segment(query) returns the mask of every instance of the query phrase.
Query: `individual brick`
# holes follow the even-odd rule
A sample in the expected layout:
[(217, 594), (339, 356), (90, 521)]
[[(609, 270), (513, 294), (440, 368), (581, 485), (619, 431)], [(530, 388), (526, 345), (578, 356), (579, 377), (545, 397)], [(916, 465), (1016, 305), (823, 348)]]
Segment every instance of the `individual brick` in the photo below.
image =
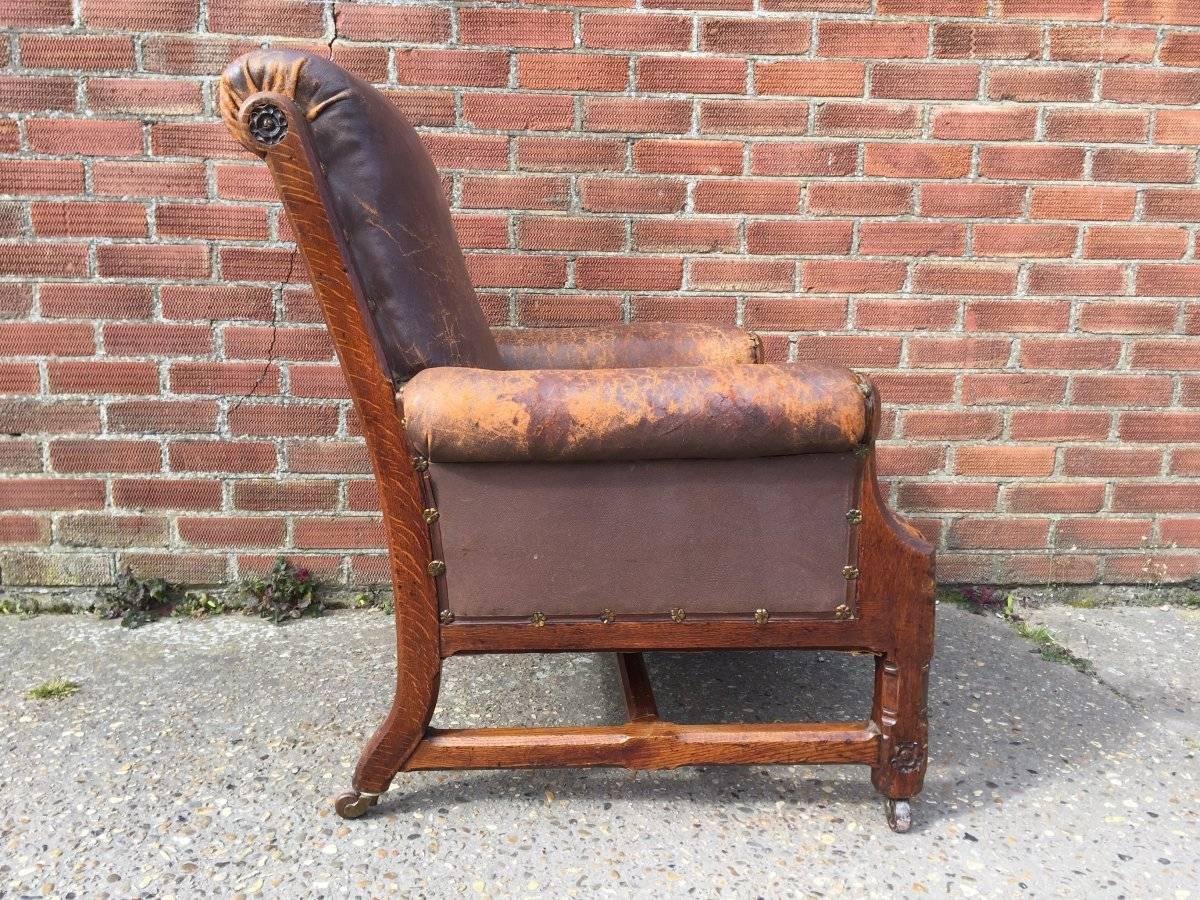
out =
[(295, 37), (321, 37), (325, 32), (325, 26), (323, 5), (299, 0), (255, 0), (251, 3), (244, 0), (208, 0), (208, 27), (210, 31), (242, 35), (283, 35)]
[(934, 138), (951, 140), (1006, 141), (1032, 139), (1035, 133), (1037, 118), (1036, 108), (1005, 104), (956, 104), (935, 109), (932, 114), (931, 133)]
[(871, 82), (871, 96), (888, 99), (955, 100), (973, 99), (978, 96), (981, 70), (977, 65), (932, 64), (918, 63), (881, 63), (874, 67)]
[(596, 212), (631, 212), (660, 213), (675, 212), (681, 209), (686, 201), (686, 185), (682, 180), (650, 177), (583, 177), (578, 180), (582, 208)]
[(630, 62), (627, 57), (607, 54), (563, 53), (519, 53), (516, 58), (518, 86), (525, 89), (609, 92), (625, 90), (629, 79)]
[(458, 39), (461, 44), (477, 46), (524, 47), (550, 49), (554, 48), (565, 49), (574, 46), (572, 15), (568, 12), (520, 9), (465, 7), (458, 10)]
[(249, 473), (266, 473), (274, 470), (276, 466), (276, 449), (271, 443), (256, 441), (206, 441), (174, 440), (168, 444), (169, 469), (178, 472)]
[(132, 39), (127, 36), (24, 34), (19, 37), (19, 43), (22, 66), (33, 69), (106, 70), (133, 69), (134, 65), (134, 51)]
[(441, 44), (449, 40), (451, 25), (450, 9), (431, 6), (400, 6), (357, 2), (337, 7), (338, 34), (347, 39), (358, 41), (380, 41), (395, 43)]
[(216, 402), (190, 401), (116, 401), (108, 404), (107, 409), (109, 431), (115, 433), (146, 434), (180, 433), (191, 434), (216, 433), (218, 408)]
[(753, 68), (756, 93), (765, 96), (774, 95), (808, 97), (862, 97), (865, 91), (866, 76), (865, 65), (858, 62), (815, 60), (756, 61)]
[(23, 112), (74, 111), (76, 107), (76, 82), (74, 78), (59, 76), (46, 76), (38, 77), (26, 75), (0, 75), (0, 112)]
[(929, 26), (925, 23), (911, 22), (861, 21), (828, 19), (817, 22), (817, 53), (825, 57), (848, 57), (877, 59), (900, 58), (920, 58), (926, 55), (929, 39)]
[(994, 100), (1024, 102), (1085, 102), (1092, 98), (1095, 75), (1089, 69), (1076, 68), (1021, 67), (994, 68), (988, 75), (988, 97)]
[(635, 142), (632, 150), (634, 171), (650, 173), (673, 174), (733, 175), (742, 172), (742, 145), (732, 141), (652, 139), (643, 139)]
[(701, 18), (699, 28), (700, 49), (709, 52), (735, 54), (743, 54), (750, 50), (756, 55), (801, 55), (809, 49), (811, 38), (811, 25), (807, 19), (751, 19), (727, 17)]
[(88, 108), (94, 111), (127, 114), (168, 115), (195, 115), (204, 111), (200, 84), (183, 81), (168, 81), (144, 78), (92, 78), (87, 81), (86, 94)]
[(1148, 28), (1098, 27), (1076, 27), (1056, 26), (1049, 29), (1049, 58), (1053, 60), (1106, 63), (1150, 63), (1154, 56), (1157, 39), (1155, 30)]
[(275, 547), (282, 544), (286, 535), (286, 520), (281, 516), (235, 516), (181, 517), (176, 521), (180, 540), (192, 546), (208, 548), (251, 547)]
[(656, 15), (613, 13), (584, 13), (581, 17), (582, 46), (591, 48), (646, 51), (656, 51), (687, 50), (692, 44), (693, 23), (688, 17), (674, 15)]
[(747, 80), (747, 63), (743, 60), (724, 57), (676, 56), (657, 56), (649, 55), (640, 57), (635, 63), (634, 80), (636, 90), (645, 93), (732, 94), (744, 94)]
[[(624, 320), (624, 309), (621, 297), (612, 295), (574, 294), (570, 295), (554, 294), (525, 294), (518, 302), (518, 324), (543, 327), (611, 324)], [(377, 502), (372, 508), (378, 508)]]
[(686, 100), (624, 97), (618, 98), (601, 98), (585, 99), (583, 121), (585, 130), (603, 132), (687, 133), (691, 128), (692, 104)]
[(161, 467), (161, 449), (157, 441), (130, 440), (89, 440), (57, 440), (50, 443), (50, 464), (53, 471), (64, 473), (101, 473), (158, 472)]
[(1005, 24), (978, 22), (948, 22), (934, 24), (933, 45), (933, 55), (939, 58), (962, 59), (998, 59), (1013, 60), (1038, 58), (1041, 54), (1042, 44), (1041, 28), (1033, 25)]
[(779, 136), (802, 135), (807, 132), (808, 120), (808, 104), (799, 101), (762, 100), (701, 100), (700, 105), (699, 125), (701, 132), (740, 135), (775, 135)]
[(158, 363), (142, 361), (77, 360), (54, 359), (47, 366), (50, 394), (85, 394), (156, 395), (160, 393)]
[(73, 13), (71, 0), (4, 0), (0, 5), (0, 19), (7, 28), (49, 28), (73, 25)]

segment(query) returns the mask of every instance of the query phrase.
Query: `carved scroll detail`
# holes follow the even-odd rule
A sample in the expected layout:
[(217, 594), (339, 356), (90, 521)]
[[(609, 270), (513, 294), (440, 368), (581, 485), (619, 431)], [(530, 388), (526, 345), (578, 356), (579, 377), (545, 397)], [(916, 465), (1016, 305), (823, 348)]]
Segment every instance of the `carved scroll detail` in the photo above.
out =
[(240, 85), (227, 75), (221, 79), (218, 91), (218, 109), (226, 125), (246, 148), (262, 155), (267, 147), (276, 145), (287, 135), (287, 117), (273, 104), (267, 102), (255, 109), (252, 115), (242, 118), (243, 105), (257, 94), (275, 94), (291, 100), (304, 115), (305, 120), (311, 122), (330, 105), (351, 95), (350, 89), (344, 90), (316, 103), (314, 95), (302, 99), (296, 91), (307, 59), (301, 57), (287, 63), (267, 53), (256, 54), (243, 60), (240, 69)]

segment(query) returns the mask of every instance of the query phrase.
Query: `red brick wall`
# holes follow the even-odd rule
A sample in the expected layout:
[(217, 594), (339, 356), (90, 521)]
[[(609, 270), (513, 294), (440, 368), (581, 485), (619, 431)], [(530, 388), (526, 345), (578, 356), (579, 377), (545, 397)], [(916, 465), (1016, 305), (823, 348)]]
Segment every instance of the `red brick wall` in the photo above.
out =
[(263, 166), (233, 144), (214, 115), (214, 76), (227, 60), (257, 43), (292, 41), (318, 49), (384, 88), (420, 127), (447, 180), (473, 274), (496, 325), (535, 326), (660, 319), (738, 323), (763, 332), (771, 359), (834, 359), (872, 372), (887, 404), (881, 455), (893, 500), (938, 542), (943, 580), (1023, 583), (1181, 581), (1200, 570), (1200, 270), (1194, 246), (1196, 148), (1200, 132), (1200, 4), (1178, 0), (639, 0), (577, 0), (576, 5), (372, 4), (265, 0), (0, 0), (0, 196), (0, 434), (0, 536), (6, 584), (100, 583), (124, 562), (190, 582), (226, 581), (259, 567), (281, 548), (330, 577), (370, 581), (383, 577), (376, 499), (351, 409)]

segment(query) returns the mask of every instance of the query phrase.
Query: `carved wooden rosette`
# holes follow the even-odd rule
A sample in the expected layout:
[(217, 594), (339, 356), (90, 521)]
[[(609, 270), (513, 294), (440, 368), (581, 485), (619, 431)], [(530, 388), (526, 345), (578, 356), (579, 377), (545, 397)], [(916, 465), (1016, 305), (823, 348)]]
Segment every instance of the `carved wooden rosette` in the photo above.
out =
[[(436, 701), (440, 665), (436, 591), (428, 566), (432, 557), (421, 488), (404, 435), (394, 385), (382, 367), (362, 288), (355, 276), (339, 226), (331, 220), (333, 207), (312, 142), (308, 122), (322, 106), (303, 114), (287, 94), (262, 90), (243, 97), (225, 79), (222, 83), (222, 112), (240, 96), (232, 126), (242, 143), (264, 157), (279, 190), (359, 416), (379, 486), (393, 582), (397, 644), (397, 686), (391, 710), (362, 755), (352, 783), (358, 791), (382, 793), (423, 736)], [(293, 67), (281, 84), (293, 92), (300, 67)]]

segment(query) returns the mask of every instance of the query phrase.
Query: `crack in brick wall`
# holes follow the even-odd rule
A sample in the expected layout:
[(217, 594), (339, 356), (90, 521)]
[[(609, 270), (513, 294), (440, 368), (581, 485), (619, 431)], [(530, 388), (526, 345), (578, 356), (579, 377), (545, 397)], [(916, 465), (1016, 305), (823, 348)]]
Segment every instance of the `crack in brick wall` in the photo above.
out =
[(121, 565), (191, 583), (221, 583), (264, 568), (282, 551), (333, 581), (367, 583), (386, 579), (375, 492), (352, 408), (265, 167), (231, 140), (214, 112), (215, 77), (230, 58), (264, 43), (310, 47), (381, 87), (417, 125), (442, 173), (480, 299), (498, 328), (658, 320), (736, 323), (760, 332), (771, 360), (827, 359), (872, 373), (886, 403), (880, 454), (890, 499), (937, 543), (942, 580), (1008, 583), (1183, 582), (1200, 573), (1200, 266), (1195, 258), (1196, 154), (1200, 132), (1200, 11), (1170, 0), (612, 0), (602, 3), (338, 3), (303, 0), (0, 0), (0, 579), (9, 586), (106, 583)]

